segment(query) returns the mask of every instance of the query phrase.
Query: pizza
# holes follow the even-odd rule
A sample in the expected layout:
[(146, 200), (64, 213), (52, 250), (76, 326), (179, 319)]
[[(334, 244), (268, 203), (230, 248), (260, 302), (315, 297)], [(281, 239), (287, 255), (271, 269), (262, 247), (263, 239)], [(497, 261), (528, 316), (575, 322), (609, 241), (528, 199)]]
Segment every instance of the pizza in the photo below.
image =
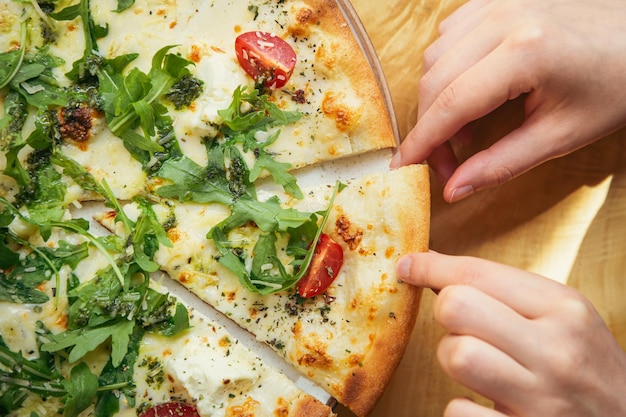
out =
[[(310, 392), (233, 334), (234, 327), (252, 335), (301, 376), (361, 417), (371, 412), (404, 353), (417, 313), (421, 291), (395, 278), (395, 263), (402, 254), (428, 249), (429, 211), (428, 168), (422, 164), (389, 171), (386, 158), (396, 143), (391, 120), (375, 75), (338, 3), (330, 0), (273, 1), (259, 0), (106, 0), (42, 1), (0, 0), (0, 413), (10, 416), (141, 416), (334, 416), (324, 397)], [(197, 301), (226, 319), (226, 324), (196, 307)], [(330, 165), (351, 174), (338, 178), (328, 174)]]

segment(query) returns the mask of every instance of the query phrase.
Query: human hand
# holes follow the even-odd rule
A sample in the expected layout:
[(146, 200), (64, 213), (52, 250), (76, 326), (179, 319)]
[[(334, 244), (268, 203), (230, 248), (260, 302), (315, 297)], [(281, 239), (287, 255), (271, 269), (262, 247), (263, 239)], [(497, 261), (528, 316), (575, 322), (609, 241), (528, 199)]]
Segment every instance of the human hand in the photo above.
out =
[(454, 399), (445, 410), (444, 417), (589, 417), (626, 416), (626, 355), (589, 301), (574, 289), (535, 274), (476, 258), (446, 256), (432, 252), (407, 255), (401, 259), (397, 269), (398, 277), (408, 283), (440, 290), (434, 307), (435, 319), (447, 330), (438, 347), (438, 357), (444, 371), (453, 379), (495, 402), (494, 410), (465, 399)]
[[(420, 82), (418, 106), (418, 121), (401, 145), (390, 166), (396, 167), (426, 160), (440, 179), (445, 183), (444, 198), (451, 202), (458, 201), (476, 191), (503, 183), (546, 161), (572, 152), (614, 131), (626, 123), (626, 8), (622, 0), (470, 0), (440, 24), (440, 36), (424, 53), (424, 74)], [(523, 124), (488, 148), (473, 155), (459, 166), (447, 140), (456, 135), (467, 141), (467, 124), (491, 112), (507, 101), (524, 95), (525, 119)]]

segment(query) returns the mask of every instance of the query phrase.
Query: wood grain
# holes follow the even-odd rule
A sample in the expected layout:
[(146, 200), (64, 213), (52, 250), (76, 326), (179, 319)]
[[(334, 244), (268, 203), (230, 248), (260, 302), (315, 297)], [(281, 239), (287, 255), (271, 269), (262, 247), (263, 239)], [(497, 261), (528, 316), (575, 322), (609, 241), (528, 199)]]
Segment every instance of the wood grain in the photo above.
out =
[[(451, 254), (478, 256), (539, 273), (579, 289), (594, 303), (622, 346), (626, 346), (626, 191), (626, 131), (620, 131), (568, 156), (546, 163), (506, 185), (476, 194), (467, 200), (453, 205), (442, 202), (440, 184), (432, 183), (432, 216), (431, 247), (438, 251)], [(385, 4), (371, 0), (353, 0), (353, 4), (370, 35), (385, 72), (393, 99), (402, 136), (406, 135), (415, 122), (422, 55), (426, 47), (437, 35), (438, 23), (461, 4), (461, 0), (387, 0)], [(436, 362), (436, 346), (444, 331), (433, 321), (432, 308), (435, 294), (425, 291), (417, 323), (404, 359), (374, 412), (372, 417), (440, 417), (448, 401), (456, 396), (470, 396), (483, 404), (489, 402), (449, 380)], [(522, 116), (520, 102), (511, 102), (474, 125), (475, 140), (469, 147), (457, 150), (461, 159), (492, 142), (520, 123)], [(339, 407), (339, 417), (350, 417), (350, 413)]]

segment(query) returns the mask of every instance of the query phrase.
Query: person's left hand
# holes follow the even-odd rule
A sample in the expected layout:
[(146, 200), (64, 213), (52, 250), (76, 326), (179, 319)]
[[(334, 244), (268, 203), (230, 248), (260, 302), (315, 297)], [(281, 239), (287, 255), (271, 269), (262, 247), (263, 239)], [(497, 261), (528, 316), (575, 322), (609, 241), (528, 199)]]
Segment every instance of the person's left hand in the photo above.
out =
[(447, 256), (432, 252), (407, 255), (401, 259), (397, 269), (398, 277), (408, 283), (440, 290), (435, 306), (435, 318), (448, 332), (439, 343), (438, 358), (445, 372), (453, 379), (495, 402), (495, 411), (466, 399), (454, 399), (446, 409), (444, 417), (538, 417), (610, 417), (626, 416), (626, 355), (590, 302), (574, 289), (544, 277), (499, 264), (474, 258)]

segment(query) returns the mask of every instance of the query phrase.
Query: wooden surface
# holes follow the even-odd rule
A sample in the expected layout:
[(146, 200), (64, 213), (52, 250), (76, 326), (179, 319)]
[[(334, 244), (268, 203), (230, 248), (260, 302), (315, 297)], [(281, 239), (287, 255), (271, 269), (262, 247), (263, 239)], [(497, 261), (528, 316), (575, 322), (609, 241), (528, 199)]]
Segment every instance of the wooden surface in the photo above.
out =
[[(478, 256), (536, 272), (578, 288), (594, 303), (622, 346), (626, 347), (626, 212), (626, 132), (621, 131), (571, 155), (546, 163), (512, 182), (493, 190), (481, 192), (460, 203), (450, 205), (442, 201), (440, 184), (433, 183), (431, 247), (439, 252)], [(436, 37), (438, 22), (461, 4), (461, 0), (388, 0), (383, 3), (373, 0), (353, 0), (353, 4), (369, 33), (382, 63), (392, 94), (402, 135), (406, 134), (415, 122), (418, 83), (421, 70), (421, 56), (428, 43)], [(373, 417), (440, 417), (447, 402), (457, 396), (469, 396), (483, 403), (487, 402), (449, 380), (438, 366), (435, 353), (442, 330), (433, 322), (432, 309), (434, 295), (428, 290), (424, 296), (410, 346), (390, 385), (373, 413)], [(475, 131), (477, 142), (460, 153), (466, 155), (497, 138), (521, 121), (521, 104), (513, 102), (476, 124)], [(346, 410), (338, 408), (340, 417), (352, 416)]]

